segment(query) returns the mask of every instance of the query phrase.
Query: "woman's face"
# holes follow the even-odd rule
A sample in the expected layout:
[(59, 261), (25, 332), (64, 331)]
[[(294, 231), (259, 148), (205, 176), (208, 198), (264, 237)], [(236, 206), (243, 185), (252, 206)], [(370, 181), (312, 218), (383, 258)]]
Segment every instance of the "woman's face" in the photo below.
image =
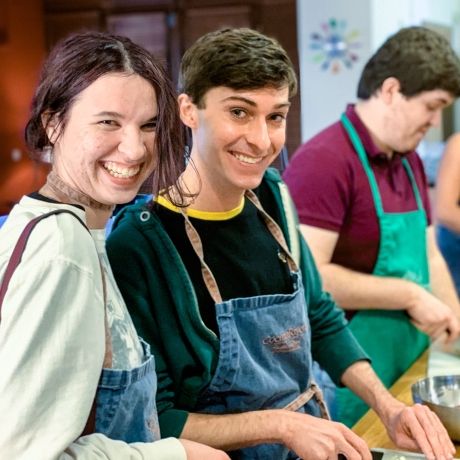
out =
[(141, 185), (152, 172), (156, 163), (155, 138), (157, 115), (157, 104), (155, 90), (149, 82), (138, 75), (128, 75), (120, 73), (109, 73), (99, 78), (79, 94), (68, 112), (66, 125), (62, 132), (51, 122), (47, 130), (48, 136), (54, 144), (54, 161), (53, 168), (64, 182), (101, 203), (111, 205), (129, 202), (135, 197)]

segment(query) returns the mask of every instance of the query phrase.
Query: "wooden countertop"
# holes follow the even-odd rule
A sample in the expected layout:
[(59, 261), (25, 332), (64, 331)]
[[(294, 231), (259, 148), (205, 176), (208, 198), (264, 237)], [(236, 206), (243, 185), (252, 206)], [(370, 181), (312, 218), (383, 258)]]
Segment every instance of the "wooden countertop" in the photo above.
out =
[[(383, 425), (373, 410), (369, 410), (353, 427), (353, 431), (365, 440), (370, 448), (376, 447), (396, 449), (396, 447), (389, 438)], [(404, 403), (411, 405), (413, 404), (411, 393), (411, 385), (420, 379), (426, 377), (427, 371), (428, 351), (425, 351), (420, 357), (394, 384), (390, 389), (391, 394)], [(456, 457), (460, 457), (460, 444), (456, 444)]]

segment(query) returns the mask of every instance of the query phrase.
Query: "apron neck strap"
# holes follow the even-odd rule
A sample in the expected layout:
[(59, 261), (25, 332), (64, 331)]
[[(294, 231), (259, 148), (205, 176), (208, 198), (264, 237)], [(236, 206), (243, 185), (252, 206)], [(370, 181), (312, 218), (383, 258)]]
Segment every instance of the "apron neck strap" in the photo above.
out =
[(201, 239), (197, 231), (191, 222), (186, 212), (182, 206), (180, 210), (184, 218), (185, 228), (187, 236), (194, 250), (200, 261), (203, 280), (215, 304), (222, 303), (222, 297), (214, 276), (204, 259), (204, 252)]
[[(342, 113), (341, 117), (341, 121), (364, 168), (369, 181), (375, 205), (377, 216), (381, 217), (384, 213), (382, 201), (378, 186), (372, 169), (370, 165), (369, 160), (361, 140), (353, 125), (345, 113)], [(402, 158), (402, 163), (410, 181), (419, 211), (424, 209), (418, 187), (411, 168), (406, 158)]]
[(260, 213), (268, 229), (280, 246), (285, 253), (287, 258), (288, 265), (291, 271), (299, 271), (296, 263), (288, 248), (284, 235), (282, 231), (278, 225), (272, 218), (263, 208), (258, 198), (255, 193), (251, 190), (247, 190), (245, 195), (256, 207)]
[(410, 180), (415, 197), (417, 205), (419, 210), (424, 210), (424, 208), (420, 193), (413, 172), (407, 159), (403, 157), (402, 162), (402, 163)]
[[(202, 242), (198, 232), (193, 225), (185, 209), (181, 207), (180, 210), (184, 218), (185, 229), (188, 238), (194, 250), (200, 261), (203, 280), (215, 304), (222, 303), (222, 298), (216, 280), (204, 258), (204, 252)], [(266, 213), (257, 197), (253, 191), (249, 190), (244, 194), (256, 207), (261, 214), (270, 232), (286, 254), (288, 265), (291, 271), (298, 271), (297, 264), (296, 264), (288, 249), (284, 236), (280, 228), (272, 218)]]
[(380, 217), (383, 213), (383, 207), (380, 194), (375, 177), (370, 166), (368, 158), (363, 145), (359, 136), (351, 122), (344, 112), (341, 116), (341, 122), (344, 127), (363, 166), (368, 177), (369, 182), (374, 200), (377, 214)]

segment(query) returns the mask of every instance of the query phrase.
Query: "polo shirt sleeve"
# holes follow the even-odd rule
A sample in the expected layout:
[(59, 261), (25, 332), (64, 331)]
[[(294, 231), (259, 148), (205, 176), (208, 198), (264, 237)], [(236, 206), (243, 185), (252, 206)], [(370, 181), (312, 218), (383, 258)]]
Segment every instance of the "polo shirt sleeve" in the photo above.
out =
[(333, 231), (339, 232), (342, 226), (350, 200), (352, 185), (343, 156), (337, 154), (336, 150), (331, 150), (336, 143), (329, 145), (325, 142), (320, 142), (316, 140), (312, 140), (301, 146), (294, 155), (283, 176), (284, 180), (289, 188), (299, 216), (300, 223)]

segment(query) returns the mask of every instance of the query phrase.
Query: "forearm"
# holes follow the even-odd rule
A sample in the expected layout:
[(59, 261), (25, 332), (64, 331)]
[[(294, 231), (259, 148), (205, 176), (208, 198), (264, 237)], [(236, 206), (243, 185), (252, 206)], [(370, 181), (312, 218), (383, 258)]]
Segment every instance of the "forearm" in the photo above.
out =
[(369, 405), (378, 415), (386, 425), (389, 420), (391, 414), (395, 409), (404, 407), (404, 404), (395, 399), (384, 386), (370, 365), (367, 361), (358, 361), (349, 367), (342, 376), (342, 383), (349, 388)]
[(191, 413), (188, 418), (180, 437), (202, 443), (215, 448), (219, 448), (225, 450), (233, 450), (252, 446), (264, 443), (284, 443), (283, 432), (288, 430), (285, 419), (289, 416), (290, 412), (282, 410), (264, 410), (236, 414), (216, 415)]
[(357, 310), (361, 309), (387, 309), (392, 310), (407, 309), (413, 302), (418, 286), (407, 280), (389, 277), (383, 277), (357, 272), (335, 264), (328, 263), (322, 265), (319, 269), (322, 276), (325, 290), (331, 293), (334, 299), (341, 308)]
[(340, 307), (344, 309), (407, 309), (414, 301), (414, 297), (420, 288), (411, 282), (397, 278), (381, 277), (355, 271), (340, 265), (331, 263), (333, 253), (339, 237), (339, 233), (319, 228), (301, 224), (300, 229), (305, 240), (309, 245), (322, 278), (324, 289), (329, 292)]
[(410, 407), (395, 399), (384, 387), (368, 363), (364, 362), (358, 362), (348, 368), (342, 377), (343, 383), (349, 387), (369, 405), (373, 408), (382, 421), (393, 443), (402, 449), (421, 451), (428, 458), (444, 460), (451, 458), (455, 449), (445, 429), (437, 417), (425, 405), (415, 405)]

